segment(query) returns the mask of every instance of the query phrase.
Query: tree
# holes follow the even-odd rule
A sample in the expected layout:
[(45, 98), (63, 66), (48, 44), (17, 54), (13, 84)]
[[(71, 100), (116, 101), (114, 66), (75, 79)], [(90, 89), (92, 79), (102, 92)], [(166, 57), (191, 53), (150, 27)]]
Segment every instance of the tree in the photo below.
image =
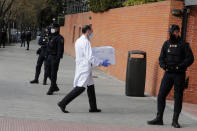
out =
[(1, 29), (4, 23), (4, 18), (7, 13), (11, 8), (15, 0), (0, 0), (0, 27)]
[(14, 6), (11, 9), (11, 15), (9, 19), (11, 21), (15, 22), (21, 29), (28, 28), (34, 28), (38, 26), (38, 18), (40, 11), (46, 7), (46, 0), (17, 0), (14, 2)]
[(57, 19), (58, 16), (62, 16), (62, 15), (66, 14), (65, 8), (68, 0), (47, 0), (47, 6), (40, 11), (38, 18), (39, 26), (42, 27), (40, 28), (45, 27), (51, 24), (52, 23), (52, 19), (55, 18)]

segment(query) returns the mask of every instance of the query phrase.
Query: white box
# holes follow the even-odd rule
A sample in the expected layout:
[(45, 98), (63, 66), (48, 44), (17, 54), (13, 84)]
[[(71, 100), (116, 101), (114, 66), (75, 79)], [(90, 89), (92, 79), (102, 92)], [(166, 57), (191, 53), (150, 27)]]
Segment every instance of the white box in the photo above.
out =
[(113, 47), (109, 46), (101, 46), (103, 47), (98, 47), (92, 48), (92, 50), (93, 56), (94, 56), (102, 60), (104, 60), (108, 59), (110, 64), (113, 65), (117, 64), (116, 63), (115, 58), (115, 49)]

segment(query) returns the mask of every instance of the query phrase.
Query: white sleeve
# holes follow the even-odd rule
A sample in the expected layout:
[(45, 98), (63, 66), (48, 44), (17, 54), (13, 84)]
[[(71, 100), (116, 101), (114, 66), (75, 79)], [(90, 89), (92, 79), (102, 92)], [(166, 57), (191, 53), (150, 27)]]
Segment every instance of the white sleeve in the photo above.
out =
[(91, 65), (92, 66), (94, 67), (99, 66), (101, 65), (103, 61), (92, 55), (92, 50), (90, 42), (86, 42), (85, 47), (85, 55), (87, 56), (85, 56), (88, 61)]

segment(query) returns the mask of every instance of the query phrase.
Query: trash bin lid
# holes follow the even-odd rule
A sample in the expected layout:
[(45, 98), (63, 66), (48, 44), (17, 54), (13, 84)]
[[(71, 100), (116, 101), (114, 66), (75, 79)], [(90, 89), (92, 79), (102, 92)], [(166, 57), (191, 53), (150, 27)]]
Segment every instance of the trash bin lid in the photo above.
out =
[(129, 51), (128, 56), (129, 59), (131, 54), (135, 54), (144, 55), (144, 58), (146, 58), (146, 52), (138, 50), (132, 50), (134, 51)]

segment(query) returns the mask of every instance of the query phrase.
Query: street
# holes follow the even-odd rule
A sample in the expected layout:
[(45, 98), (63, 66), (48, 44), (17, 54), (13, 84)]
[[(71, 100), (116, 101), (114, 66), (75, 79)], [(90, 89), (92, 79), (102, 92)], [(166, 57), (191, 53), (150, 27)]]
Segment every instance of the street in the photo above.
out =
[[(165, 131), (178, 130), (171, 127), (173, 111), (171, 107), (167, 106), (164, 115), (164, 126), (150, 126), (145, 123), (155, 117), (156, 109), (156, 100), (152, 97), (149, 96), (145, 97), (129, 97), (125, 96), (125, 83), (101, 71), (94, 69), (93, 74), (95, 77), (95, 85), (98, 107), (102, 109), (102, 113), (88, 113), (89, 108), (88, 99), (86, 92), (84, 93), (66, 107), (72, 113), (66, 114), (62, 113), (57, 106), (57, 102), (61, 100), (72, 88), (75, 68), (75, 63), (73, 58), (65, 54), (63, 59), (61, 60), (58, 75), (58, 84), (60, 91), (51, 96), (47, 96), (46, 93), (50, 85), (50, 81), (48, 79), (48, 85), (42, 85), (43, 77), (43, 67), (38, 84), (31, 84), (28, 82), (34, 79), (35, 69), (37, 58), (36, 51), (39, 47), (35, 41), (30, 42), (30, 51), (24, 50), (27, 48), (20, 47), (20, 44), (13, 44), (12, 46), (8, 46), (4, 49), (0, 47), (0, 104), (0, 131), (57, 131), (94, 131), (111, 131), (109, 130), (118, 131), (129, 131), (133, 130), (150, 131), (158, 130)], [(183, 128), (179, 130), (197, 130), (197, 119), (192, 118), (182, 113), (179, 121)]]

